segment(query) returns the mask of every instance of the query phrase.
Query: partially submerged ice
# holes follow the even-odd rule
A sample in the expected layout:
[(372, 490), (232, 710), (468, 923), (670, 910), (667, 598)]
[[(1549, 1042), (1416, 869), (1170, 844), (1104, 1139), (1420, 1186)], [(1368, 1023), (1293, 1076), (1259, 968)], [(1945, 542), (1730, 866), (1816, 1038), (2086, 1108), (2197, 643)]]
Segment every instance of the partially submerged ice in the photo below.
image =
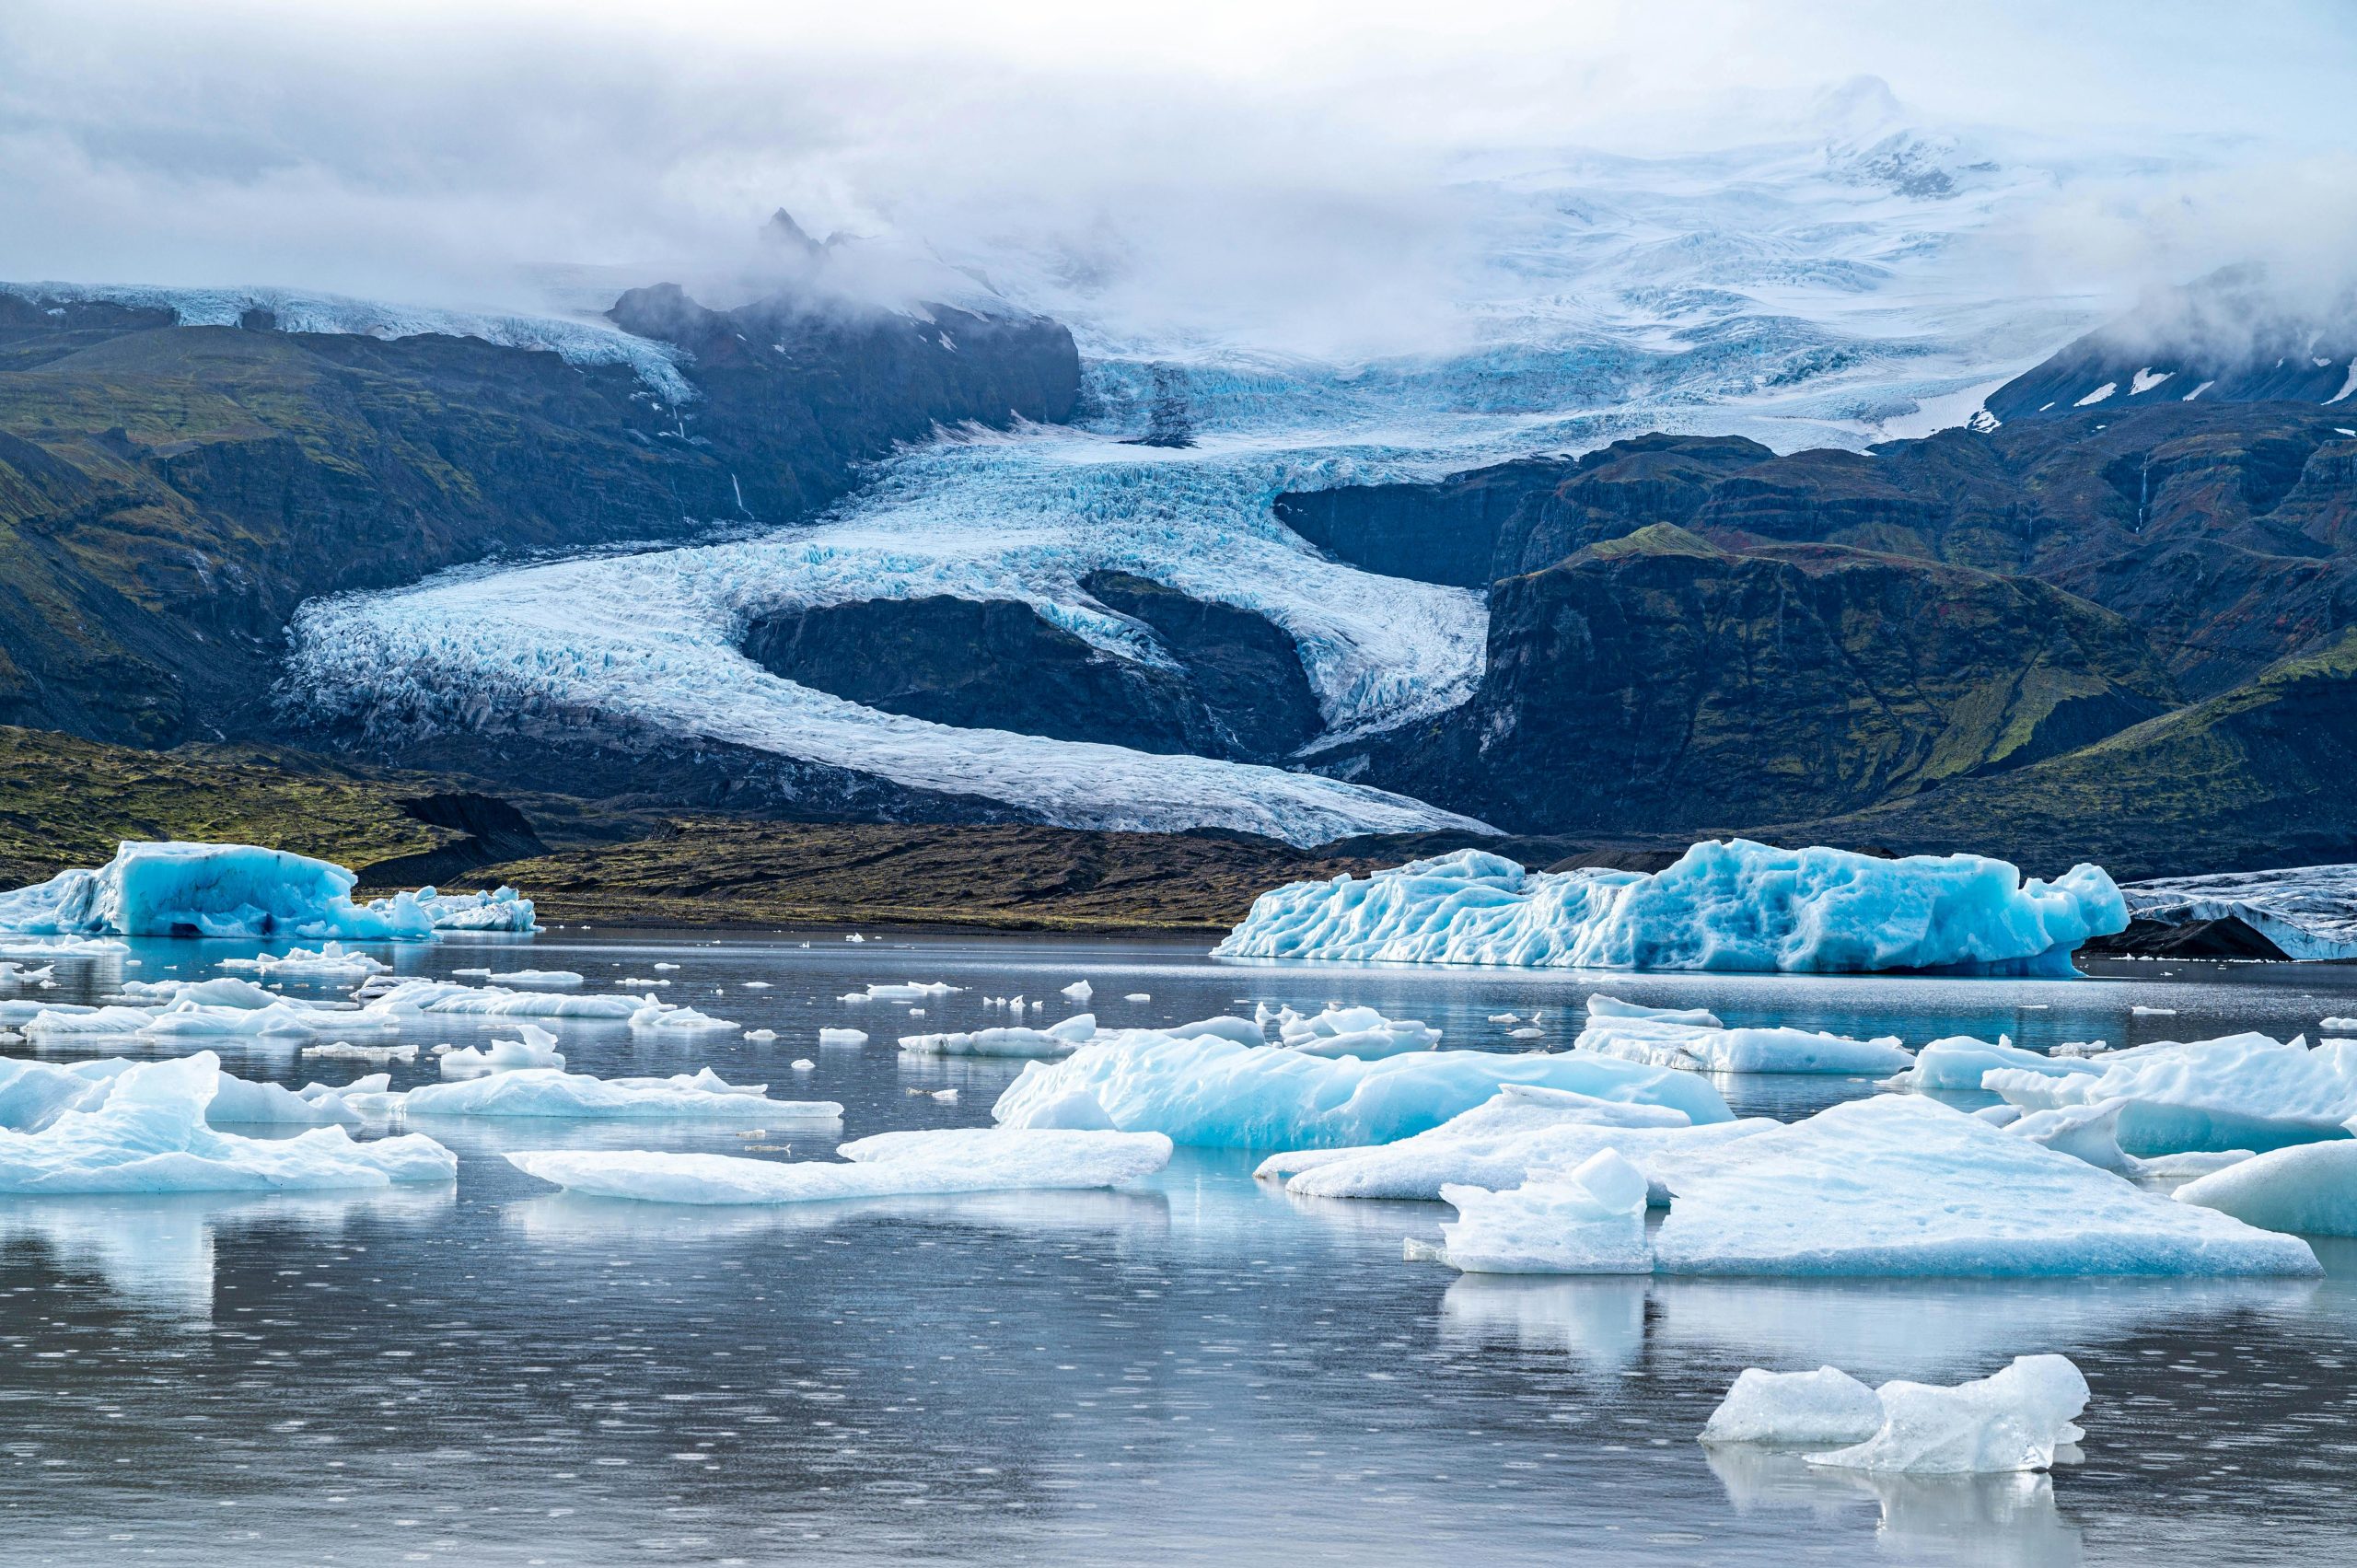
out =
[(1656, 1265), (1664, 1272), (1722, 1274), (1987, 1276), (2316, 1274), (2319, 1265), (2306, 1243), (2157, 1195), (2077, 1158), (1918, 1096), (1882, 1096), (1838, 1105), (1807, 1119), (1719, 1149), (1680, 1169), (1668, 1160), (1655, 1167), (1675, 1197), (1655, 1239)]
[[(900, 1037), (899, 1050), (911, 1054), (1040, 1059), (1065, 1055), (1096, 1036), (1097, 1025), (1094, 1015), (1081, 1013), (1043, 1029), (1012, 1025), (963, 1033), (938, 1033)], [(829, 1031), (821, 1031), (821, 1045), (826, 1044)]]
[(1109, 1188), (1143, 1179), (1163, 1168), (1172, 1154), (1172, 1142), (1160, 1134), (1106, 1131), (959, 1129), (881, 1134), (842, 1145), (843, 1161), (781, 1162), (717, 1155), (615, 1151), (532, 1151), (511, 1153), (508, 1160), (528, 1173), (582, 1195), (691, 1204), (758, 1204), (1007, 1191)]
[(830, 1101), (784, 1101), (768, 1098), (765, 1085), (730, 1085), (708, 1068), (667, 1077), (601, 1078), (550, 1067), (525, 1066), (464, 1080), (423, 1086), (401, 1097), (401, 1109), (412, 1117), (455, 1116), (548, 1119), (713, 1120), (752, 1123), (839, 1120), (842, 1106)]
[[(1316, 1197), (1439, 1201), (1447, 1186), (1512, 1189), (1547, 1169), (1575, 1167), (1601, 1151), (1611, 1150), (1644, 1170), (1655, 1150), (1690, 1151), (1772, 1130), (1781, 1124), (1763, 1117), (1696, 1123), (1683, 1111), (1666, 1106), (1600, 1099), (1573, 1091), (1507, 1083), (1492, 1098), (1432, 1129), (1395, 1142), (1367, 1146), (1292, 1151), (1268, 1156), (1255, 1173), (1263, 1179), (1283, 1179), (1289, 1193)], [(1667, 1202), (1666, 1191), (1649, 1183), (1652, 1201)]]
[(1726, 1028), (1705, 1013), (1708, 1023), (1691, 1021), (1690, 1011), (1639, 1010), (1610, 997), (1590, 996), (1588, 1020), (1573, 1047), (1655, 1065), (1708, 1073), (1881, 1074), (1908, 1070), (1915, 1062), (1894, 1037), (1866, 1040), (1787, 1027)]
[(2357, 1113), (2357, 1040), (2328, 1040), (2311, 1049), (2299, 1037), (2286, 1043), (2257, 1033), (2191, 1042), (2162, 1041), (2106, 1053), (2093, 1060), (1996, 1068), (1982, 1073), (1980, 1086), (2028, 1112), (2121, 1101), (2117, 1140), (2128, 1155), (2144, 1157), (2195, 1152), (2272, 1149), (2303, 1143), (2345, 1138)]
[(64, 871), (45, 882), (0, 894), (0, 931), (54, 936), (186, 936), (374, 940), (430, 938), (437, 929), (531, 930), (532, 906), (505, 889), (496, 893), (447, 898), (431, 888), (357, 904), (351, 896), (357, 877), (345, 867), (288, 852), (238, 844), (125, 841), (104, 867)]
[(0, 1193), (265, 1191), (381, 1188), (396, 1183), (447, 1182), (456, 1174), (455, 1156), (430, 1138), (411, 1134), (357, 1143), (340, 1126), (318, 1126), (290, 1138), (256, 1139), (221, 1131), (209, 1118), (225, 1084), (217, 1057), (208, 1051), (171, 1061), (126, 1064), (105, 1081), (102, 1099), (57, 1111), (33, 1131), (0, 1130)]
[(2212, 1209), (2270, 1230), (2341, 1237), (2357, 1236), (2357, 1140), (2346, 1139), (2282, 1148), (2241, 1160), (2178, 1187), (2174, 1195), (2178, 1202)]
[(1896, 1379), (1873, 1389), (1832, 1366), (1808, 1373), (1773, 1374), (1755, 1368), (1743, 1371), (1701, 1435), (1705, 1444), (1752, 1444), (1787, 1448), (1840, 1445), (1805, 1457), (1811, 1465), (1879, 1472), (1926, 1475), (1996, 1474), (2049, 1469), (2059, 1447), (2084, 1436), (2075, 1423), (2091, 1393), (2081, 1371), (2066, 1356), (2024, 1355), (1991, 1377), (1946, 1388)]
[(1388, 1143), (1433, 1128), (1490, 1099), (1509, 1083), (1570, 1090), (1602, 1100), (1671, 1108), (1696, 1123), (1731, 1121), (1724, 1099), (1697, 1076), (1591, 1054), (1512, 1055), (1469, 1051), (1419, 1051), (1371, 1060), (1247, 1044), (1218, 1032), (1181, 1035), (1151, 1028), (1104, 1033), (1060, 1063), (1031, 1062), (996, 1101), (993, 1115), (1004, 1127), (1028, 1127), (1032, 1117), (1079, 1090), (1092, 1098), (1117, 1128), (1165, 1132), (1178, 1143), (1195, 1145), (1299, 1149)]
[(1359, 878), (1293, 884), (1260, 895), (1247, 917), (1213, 951), (1217, 957), (1549, 967), (1809, 972), (1919, 970), (2068, 976), (2073, 951), (2090, 937), (2124, 930), (2128, 917), (2119, 890), (2101, 868), (2083, 864), (2051, 883), (2024, 878), (2010, 863), (1963, 854), (1884, 860), (1829, 848), (1782, 850), (1743, 840), (1700, 842), (1658, 875), (1596, 870), (1536, 874), (1498, 854), (1469, 849)]

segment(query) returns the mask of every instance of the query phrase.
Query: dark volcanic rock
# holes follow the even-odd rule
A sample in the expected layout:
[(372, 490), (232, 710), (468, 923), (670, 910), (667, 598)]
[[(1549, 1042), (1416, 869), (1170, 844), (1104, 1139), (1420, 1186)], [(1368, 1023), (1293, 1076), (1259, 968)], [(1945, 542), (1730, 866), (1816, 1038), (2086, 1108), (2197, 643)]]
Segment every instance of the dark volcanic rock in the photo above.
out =
[(1317, 734), (1323, 722), (1291, 639), (1261, 618), (1231, 607), (1199, 600), (1129, 573), (1098, 572), (1083, 585), (1109, 608), (1145, 623), (1179, 668), (1167, 668), (1108, 654), (1017, 602), (972, 600), (944, 596), (860, 602), (782, 611), (749, 625), (742, 647), (747, 656), (781, 677), (872, 707), (963, 727), (996, 728), (1063, 739), (1105, 741), (1149, 751), (1267, 760), (1283, 756)]
[(1840, 548), (1774, 545), (1737, 553), (1663, 524), (1585, 550), (1553, 568), (1503, 580), (1492, 589), (1488, 668), (1474, 698), (1460, 710), (1369, 747), (1364, 781), (1435, 799), (1516, 831), (1557, 833), (1693, 829), (1780, 820), (1858, 808), (1951, 779), (2009, 769), (2068, 745), (2107, 717), (2126, 723), (2165, 712), (2177, 696), (2131, 626), (2098, 608), (2032, 581)]

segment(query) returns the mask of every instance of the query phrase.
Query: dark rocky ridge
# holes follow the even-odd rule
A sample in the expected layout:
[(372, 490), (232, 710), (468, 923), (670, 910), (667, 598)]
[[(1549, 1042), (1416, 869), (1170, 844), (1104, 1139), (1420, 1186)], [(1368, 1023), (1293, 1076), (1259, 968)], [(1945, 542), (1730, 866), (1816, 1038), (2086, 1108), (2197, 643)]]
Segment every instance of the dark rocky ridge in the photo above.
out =
[(938, 596), (863, 601), (781, 611), (754, 621), (741, 646), (748, 656), (780, 677), (875, 708), (952, 726), (1118, 744), (1146, 751), (1269, 760), (1287, 754), (1318, 732), (1320, 714), (1290, 637), (1256, 615), (1226, 606), (1197, 600), (1144, 577), (1102, 571), (1085, 577), (1083, 586), (1105, 606), (1149, 626), (1178, 668), (1159, 667), (1108, 654), (1017, 602)]
[(933, 320), (778, 299), (726, 313), (706, 311), (673, 289), (627, 295), (616, 310), (624, 327), (676, 342), (698, 356), (684, 371), (701, 397), (674, 409), (620, 366), (574, 366), (555, 355), (447, 336), (374, 337), (173, 326), (167, 312), (0, 296), (0, 719), (148, 744), (267, 727), (266, 699), (288, 618), (300, 600), (321, 593), (398, 586), (454, 563), (623, 541), (686, 539), (723, 523), (787, 522), (846, 494), (865, 463), (946, 422), (1068, 418), (1078, 394), (1077, 357), (1068, 332), (1053, 322), (935, 309)]

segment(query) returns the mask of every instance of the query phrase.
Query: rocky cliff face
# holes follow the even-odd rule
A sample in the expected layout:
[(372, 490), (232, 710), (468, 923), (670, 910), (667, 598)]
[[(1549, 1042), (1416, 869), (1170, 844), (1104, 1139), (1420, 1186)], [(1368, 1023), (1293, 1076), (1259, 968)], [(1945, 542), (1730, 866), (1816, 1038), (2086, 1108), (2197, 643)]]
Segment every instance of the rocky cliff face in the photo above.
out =
[(692, 399), (676, 401), (621, 364), (589, 365), (470, 338), (281, 331), (261, 316), (243, 328), (173, 326), (170, 312), (0, 293), (0, 720), (148, 744), (244, 731), (258, 723), (294, 607), (314, 594), (396, 586), (455, 563), (630, 540), (680, 539), (721, 525), (788, 522), (851, 489), (860, 465), (946, 423), (1065, 419), (1078, 396), (1077, 359), (1068, 332), (1052, 322), (934, 310), (930, 319), (882, 311), (808, 310), (785, 298), (726, 313), (705, 311), (674, 289), (625, 296), (615, 314), (625, 328), (678, 345)]

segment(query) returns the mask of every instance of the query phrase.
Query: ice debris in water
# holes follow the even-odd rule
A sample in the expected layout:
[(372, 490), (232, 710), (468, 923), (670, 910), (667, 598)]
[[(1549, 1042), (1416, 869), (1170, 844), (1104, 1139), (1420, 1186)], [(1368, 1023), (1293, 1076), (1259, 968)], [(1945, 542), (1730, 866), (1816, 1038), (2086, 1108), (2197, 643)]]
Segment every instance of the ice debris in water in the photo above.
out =
[(1084, 980), (1063, 988), (1060, 994), (1072, 1001), (1078, 1003), (1086, 1003), (1094, 995), (1090, 983)]
[(1985, 1071), (1978, 1086), (2028, 1111), (2125, 1101), (2118, 1121), (2118, 1142), (2128, 1155), (2142, 1156), (2235, 1149), (2260, 1150), (2344, 1136), (2357, 1113), (2357, 1041), (2328, 1040), (2311, 1050), (2301, 1037), (2285, 1043), (2258, 1033), (2186, 1043), (2164, 1041), (2104, 1053), (2094, 1062), (2070, 1062), (2068, 1073), (2018, 1066)]
[(741, 1025), (734, 1021), (705, 1015), (693, 1009), (664, 1003), (651, 995), (640, 998), (640, 1006), (629, 1016), (629, 1026), (633, 1034), (656, 1036), (687, 1037), (741, 1031)]
[(459, 1077), (478, 1074), (531, 1068), (563, 1069), (567, 1063), (563, 1054), (556, 1050), (557, 1036), (528, 1023), (519, 1028), (520, 1040), (493, 1040), (487, 1048), (458, 1048), (439, 1053), (440, 1070), (445, 1077)]
[(220, 1131), (207, 1119), (225, 1086), (217, 1056), (204, 1051), (173, 1061), (127, 1064), (109, 1080), (102, 1101), (59, 1111), (35, 1131), (0, 1130), (0, 1191), (10, 1194), (118, 1192), (257, 1191), (380, 1188), (398, 1182), (447, 1182), (455, 1176), (456, 1158), (439, 1144), (416, 1133), (357, 1143), (340, 1126), (315, 1127), (288, 1138), (251, 1138)]
[(414, 979), (401, 981), (380, 991), (365, 987), (357, 995), (370, 1005), (396, 1015), (423, 1014), (427, 1015), (629, 1019), (647, 1005), (646, 999), (626, 995), (575, 995), (493, 987), (475, 987), (450, 981)]
[(410, 1117), (464, 1116), (490, 1118), (697, 1120), (823, 1121), (841, 1118), (842, 1105), (825, 1101), (784, 1101), (768, 1098), (765, 1085), (730, 1085), (705, 1067), (694, 1074), (609, 1078), (539, 1067), (528, 1067), (456, 1082), (428, 1085), (408, 1092), (401, 1107)]
[(776, 1030), (766, 1028), (758, 1028), (745, 1031), (744, 1038), (749, 1041), (756, 1043), (768, 1043), (775, 1041), (779, 1037)]
[(1674, 1194), (1669, 1214), (1655, 1237), (1656, 1265), (1664, 1272), (1727, 1274), (1898, 1275), (2316, 1274), (2319, 1265), (2305, 1242), (2163, 1198), (2113, 1174), (1935, 1102), (1910, 1095), (1840, 1103), (1808, 1119), (1691, 1156), (1654, 1156), (1653, 1172)]
[(1702, 1442), (1800, 1447), (1833, 1443), (1843, 1446), (1805, 1456), (1811, 1465), (1887, 1473), (1963, 1475), (2046, 1470), (2053, 1465), (2057, 1448), (2084, 1437), (2075, 1423), (2091, 1394), (2081, 1371), (2066, 1356), (2025, 1355), (1988, 1378), (1946, 1388), (1895, 1379), (1873, 1389), (1832, 1367), (1799, 1374), (1772, 1374), (1755, 1368), (1743, 1371), (1701, 1433)]
[[(1283, 1179), (1288, 1192), (1317, 1197), (1437, 1201), (1447, 1185), (1513, 1188), (1548, 1169), (1575, 1167), (1602, 1150), (1613, 1150), (1643, 1169), (1655, 1148), (1701, 1148), (1771, 1130), (1781, 1124), (1765, 1117), (1694, 1124), (1685, 1112), (1665, 1106), (1600, 1099), (1573, 1091), (1507, 1083), (1491, 1098), (1435, 1127), (1396, 1142), (1367, 1146), (1292, 1151), (1268, 1156), (1255, 1172), (1261, 1179)], [(1666, 1191), (1650, 1183), (1651, 1201), (1666, 1204)]]
[(726, 1156), (633, 1151), (532, 1151), (510, 1153), (506, 1157), (524, 1172), (583, 1195), (695, 1204), (756, 1204), (1002, 1191), (1101, 1188), (1121, 1185), (1158, 1172), (1172, 1156), (1172, 1141), (1156, 1133), (1062, 1130), (958, 1129), (884, 1133), (842, 1145), (842, 1161), (781, 1162)]
[(818, 1043), (822, 1047), (857, 1047), (865, 1045), (869, 1036), (864, 1031), (847, 1028), (823, 1028), (819, 1031)]
[(1458, 1221), (1442, 1225), (1446, 1261), (1468, 1272), (1649, 1274), (1654, 1261), (1644, 1233), (1649, 1184), (1645, 1174), (1608, 1147), (1594, 1154), (1575, 1168), (1504, 1192), (1450, 1183), (1441, 1188), (1441, 1200), (1458, 1208)]
[(808, 1058), (798, 1058), (790, 1063), (791, 1070), (799, 1073), (814, 1072), (818, 1063)]
[[(1894, 1037), (1865, 1040), (1786, 1027), (1725, 1028), (1713, 1019), (1707, 1024), (1684, 1020), (1678, 1013), (1637, 1010), (1607, 997), (1589, 997), (1590, 1016), (1573, 1049), (1605, 1053), (1655, 1065), (1705, 1072), (1771, 1074), (1886, 1074), (1909, 1068), (1914, 1060)], [(1615, 1005), (1600, 1011), (1599, 1001)]]
[(916, 1054), (1018, 1058), (1044, 1058), (1065, 1054), (1086, 1043), (1097, 1033), (1095, 1016), (1083, 1013), (1044, 1029), (1017, 1027), (994, 1028), (966, 1033), (939, 1033), (900, 1037), (899, 1045), (902, 1051)]
[(1062, 1063), (1030, 1063), (997, 1100), (993, 1116), (1005, 1127), (1026, 1127), (1031, 1115), (1076, 1089), (1089, 1093), (1117, 1127), (1162, 1132), (1188, 1144), (1295, 1149), (1387, 1143), (1430, 1129), (1491, 1098), (1507, 1083), (1568, 1089), (1610, 1101), (1672, 1107), (1697, 1122), (1732, 1120), (1724, 1103), (1706, 1081), (1691, 1075), (1593, 1055), (1510, 1055), (1471, 1051), (1420, 1051), (1372, 1060), (1248, 1044), (1214, 1028), (1229, 1024), (1254, 1029), (1247, 1020), (1207, 1020), (1201, 1034), (1144, 1028), (1101, 1033)]
[(1213, 951), (1217, 957), (1526, 966), (1800, 972), (1944, 969), (2061, 976), (2073, 973), (2070, 954), (2091, 936), (2124, 930), (2128, 919), (2118, 889), (2099, 867), (2081, 865), (2052, 883), (2023, 878), (2011, 864), (1967, 854), (1885, 860), (1823, 847), (1793, 851), (1736, 840), (1696, 843), (1673, 865), (1655, 875), (1604, 870), (1534, 873), (1498, 854), (1468, 849), (1360, 878), (1296, 883), (1260, 895), (1248, 916)]
[(2287, 1147), (2241, 1159), (2177, 1188), (2174, 1195), (2178, 1202), (2212, 1209), (2269, 1230), (2340, 1237), (2357, 1236), (2357, 1140), (2343, 1139)]
[(585, 984), (585, 976), (575, 971), (531, 969), (488, 973), (486, 977), (492, 984), (511, 987), (573, 988)]
[[(0, 894), (0, 930), (38, 935), (98, 936), (329, 937), (349, 940), (425, 939), (440, 928), (531, 930), (532, 906), (508, 890), (451, 900), (430, 888), (359, 905), (351, 897), (357, 877), (345, 868), (304, 855), (248, 845), (125, 840), (106, 866), (64, 871), (43, 883)], [(491, 910), (499, 924), (486, 923)]]
[(369, 976), (388, 971), (392, 967), (368, 955), (344, 947), (341, 942), (331, 940), (316, 950), (296, 947), (283, 955), (260, 954), (250, 958), (223, 959), (219, 967), (225, 970), (248, 970), (272, 980), (366, 981)]
[(1442, 1032), (1418, 1020), (1388, 1020), (1372, 1007), (1342, 1007), (1329, 1005), (1322, 1014), (1305, 1017), (1287, 1009), (1279, 1018), (1279, 1037), (1285, 1048), (1328, 1057), (1355, 1056), (1366, 1060), (1438, 1049)]
[(420, 1049), (415, 1043), (387, 1046), (364, 1046), (343, 1041), (301, 1047), (300, 1055), (329, 1060), (352, 1060), (375, 1063), (414, 1063)]
[(1140, 992), (1136, 993), (1125, 993), (1123, 1000), (1133, 1003), (1144, 1003), (1152, 1000), (1151, 993)]
[[(205, 1115), (214, 1125), (317, 1125), (364, 1121), (358, 1103), (386, 1089), (389, 1081), (380, 1074), (342, 1086), (313, 1083), (300, 1089), (239, 1078), (221, 1072)], [(28, 1132), (41, 1130), (64, 1109), (93, 1109), (106, 1103), (122, 1074), (139, 1063), (125, 1058), (107, 1058), (64, 1066), (0, 1058), (0, 1128)]]
[(844, 993), (838, 1000), (849, 1003), (862, 1003), (880, 1001), (900, 1002), (914, 1002), (955, 993), (963, 989), (940, 982), (870, 982), (864, 991)]

